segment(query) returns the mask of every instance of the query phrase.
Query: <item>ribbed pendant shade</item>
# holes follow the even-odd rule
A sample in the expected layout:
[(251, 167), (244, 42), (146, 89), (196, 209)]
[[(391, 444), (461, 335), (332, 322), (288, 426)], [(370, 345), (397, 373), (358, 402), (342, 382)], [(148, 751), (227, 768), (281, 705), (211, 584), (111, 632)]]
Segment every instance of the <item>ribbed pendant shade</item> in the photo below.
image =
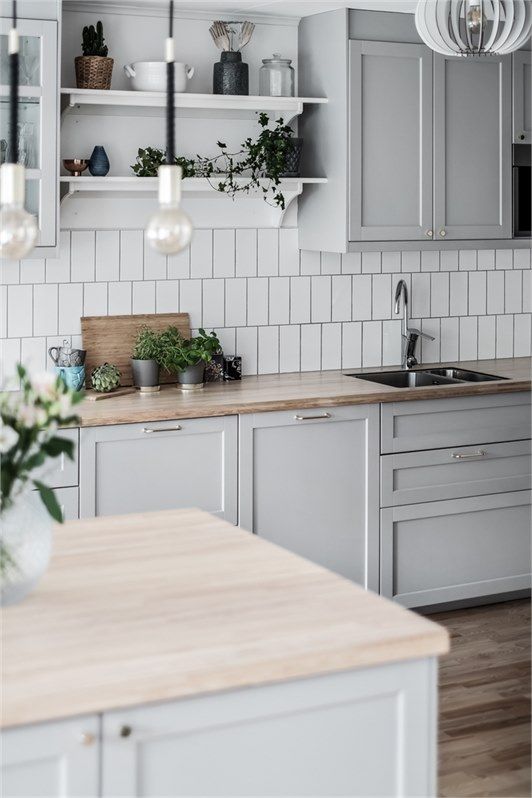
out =
[(508, 54), (520, 48), (530, 35), (532, 26), (532, 2), (528, 0), (419, 0), (416, 10), (415, 19), (417, 30), (423, 41), (433, 50), (444, 55), (473, 56)]

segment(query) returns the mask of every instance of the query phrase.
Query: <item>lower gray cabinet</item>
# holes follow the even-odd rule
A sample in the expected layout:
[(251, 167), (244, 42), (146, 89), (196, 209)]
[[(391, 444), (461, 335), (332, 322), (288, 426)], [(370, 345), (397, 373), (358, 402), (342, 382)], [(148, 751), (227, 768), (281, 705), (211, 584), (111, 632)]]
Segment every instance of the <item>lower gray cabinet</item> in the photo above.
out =
[(252, 414), (240, 416), (239, 500), (240, 504), (240, 526), (378, 592), (379, 405), (355, 406)]
[(61, 488), (53, 490), (60, 506), (63, 518), (63, 521), (75, 520), (79, 518), (79, 506), (78, 487), (71, 487), (67, 488)]
[(381, 593), (408, 607), (425, 606), (445, 602), (503, 593), (530, 588), (530, 563), (531, 493), (528, 489), (514, 492), (388, 508), (381, 511)]
[(100, 719), (96, 714), (67, 720), (3, 730), (0, 759), (1, 763), (1, 793), (4, 798), (85, 798), (95, 798), (99, 793), (100, 748), (99, 741)]
[(80, 429), (80, 517), (85, 517), (197, 507), (234, 523), (237, 523), (237, 419), (233, 416), (216, 418), (203, 418), (141, 424), (117, 425)]

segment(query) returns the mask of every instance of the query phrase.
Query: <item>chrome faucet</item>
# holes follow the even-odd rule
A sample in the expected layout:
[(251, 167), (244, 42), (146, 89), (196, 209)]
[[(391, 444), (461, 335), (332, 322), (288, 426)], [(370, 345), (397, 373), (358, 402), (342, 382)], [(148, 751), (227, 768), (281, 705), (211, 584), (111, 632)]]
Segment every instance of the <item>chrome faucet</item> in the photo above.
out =
[(409, 369), (419, 364), (415, 354), (417, 341), (421, 337), (433, 341), (434, 337), (417, 329), (411, 327), (408, 312), (408, 289), (405, 281), (402, 279), (398, 281), (395, 291), (394, 304), (394, 311), (397, 316), (400, 312), (400, 301), (402, 295), (403, 301), (403, 313), (401, 327), (401, 339), (402, 343), (401, 352), (401, 367), (404, 369)]

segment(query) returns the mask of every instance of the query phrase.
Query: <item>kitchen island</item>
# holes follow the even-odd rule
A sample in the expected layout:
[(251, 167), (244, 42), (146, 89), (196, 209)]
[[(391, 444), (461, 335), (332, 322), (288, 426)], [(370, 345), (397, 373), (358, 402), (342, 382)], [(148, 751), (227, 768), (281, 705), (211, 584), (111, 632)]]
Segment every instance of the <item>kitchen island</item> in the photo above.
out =
[(304, 559), (195, 509), (76, 521), (57, 528), (51, 567), (34, 594), (3, 613), (3, 795), (123, 796), (258, 795), (435, 795), (437, 657), (449, 650), (446, 630)]

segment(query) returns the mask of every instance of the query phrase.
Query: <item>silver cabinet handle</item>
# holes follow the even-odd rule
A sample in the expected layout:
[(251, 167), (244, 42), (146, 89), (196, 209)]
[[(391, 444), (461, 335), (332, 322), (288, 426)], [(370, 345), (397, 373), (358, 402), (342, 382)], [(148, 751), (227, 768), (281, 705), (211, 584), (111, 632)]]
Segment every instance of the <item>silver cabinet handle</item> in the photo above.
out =
[(487, 452), (483, 450), (479, 449), (478, 451), (470, 453), (452, 453), (452, 459), (461, 460), (478, 458), (486, 456)]
[(95, 735), (89, 732), (82, 732), (79, 738), (79, 742), (83, 745), (88, 746), (92, 745), (95, 741)]
[(446, 231), (445, 229), (441, 229), (439, 232), (439, 234), (441, 237), (445, 237), (446, 235)]
[(179, 425), (171, 427), (159, 428), (154, 428), (144, 427), (142, 430), (143, 433), (148, 434), (162, 432), (175, 431), (179, 431), (183, 428)]
[(426, 231), (426, 236), (429, 237), (433, 237), (433, 230), (430, 230), (430, 229)]
[(293, 419), (300, 421), (313, 420), (326, 419), (331, 417), (330, 413), (327, 412), (322, 414), (316, 415), (305, 416), (299, 415), (295, 415)]

